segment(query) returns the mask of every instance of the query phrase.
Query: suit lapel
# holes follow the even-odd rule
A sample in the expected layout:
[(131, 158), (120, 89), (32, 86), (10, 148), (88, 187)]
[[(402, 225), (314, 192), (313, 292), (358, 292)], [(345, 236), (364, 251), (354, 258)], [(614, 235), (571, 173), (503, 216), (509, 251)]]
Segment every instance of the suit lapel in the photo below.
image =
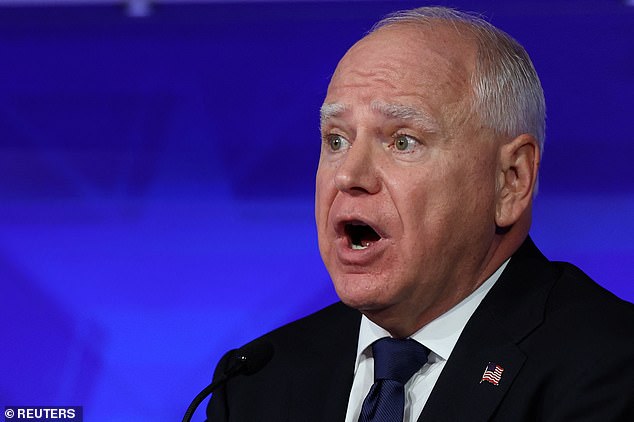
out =
[(332, 373), (328, 383), (325, 387), (327, 392), (323, 404), (323, 408), (318, 410), (323, 416), (318, 420), (329, 421), (343, 421), (345, 419), (350, 392), (352, 386), (354, 374), (354, 366), (356, 354), (356, 341), (355, 343), (355, 354), (352, 355), (352, 359), (346, 358), (344, 359), (340, 358), (331, 368)]
[[(345, 420), (348, 401), (354, 375), (354, 369), (361, 316), (359, 312), (339, 303), (335, 307), (328, 320), (316, 328), (319, 332), (312, 333), (313, 344), (308, 349), (312, 354), (305, 359), (310, 365), (305, 374), (298, 378), (292, 388), (289, 413), (289, 421), (341, 421)], [(310, 393), (306, 392), (306, 376), (312, 380)], [(328, 342), (323, 342), (324, 338), (328, 338)]]
[[(492, 318), (481, 317), (464, 332), (450, 357), (418, 421), (434, 421), (465, 420), (474, 421), (487, 420), (504, 396), (525, 361), (525, 356), (506, 336), (498, 334), (500, 329)], [(481, 382), (488, 363), (499, 365), (503, 370), (499, 384), (495, 385), (486, 381)]]
[(338, 321), (334, 329), (333, 337), (333, 341), (337, 343), (332, 349), (333, 353), (329, 354), (331, 360), (331, 364), (323, 367), (330, 367), (331, 376), (327, 377), (328, 381), (325, 386), (326, 390), (325, 399), (323, 403), (323, 409), (319, 412), (324, 416), (318, 420), (331, 421), (343, 421), (345, 419), (349, 397), (353, 381), (360, 322), (362, 316), (358, 311), (347, 308), (351, 316), (346, 318), (346, 322)]
[[(513, 257), (501, 277), (482, 302), (465, 327), (424, 408), (418, 421), (482, 421), (490, 419), (522, 367), (526, 357), (517, 344), (541, 323), (545, 304), (553, 279), (549, 272), (548, 262), (528, 238)], [(499, 365), (503, 370), (498, 386), (488, 381), (481, 382), (488, 363)]]

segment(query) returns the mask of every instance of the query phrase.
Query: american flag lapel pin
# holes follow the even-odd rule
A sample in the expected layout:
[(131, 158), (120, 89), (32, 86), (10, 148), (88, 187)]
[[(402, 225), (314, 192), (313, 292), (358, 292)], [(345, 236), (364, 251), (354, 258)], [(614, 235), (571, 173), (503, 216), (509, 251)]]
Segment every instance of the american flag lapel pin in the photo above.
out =
[(497, 386), (501, 380), (502, 374), (504, 370), (501, 366), (495, 363), (489, 362), (486, 367), (481, 379), (480, 383), (485, 382), (485, 381)]

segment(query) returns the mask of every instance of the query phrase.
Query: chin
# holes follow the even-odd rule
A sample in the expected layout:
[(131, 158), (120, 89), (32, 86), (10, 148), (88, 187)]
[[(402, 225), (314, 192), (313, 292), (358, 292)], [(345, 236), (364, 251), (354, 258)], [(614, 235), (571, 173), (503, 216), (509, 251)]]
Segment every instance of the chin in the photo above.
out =
[(386, 299), (385, 283), (381, 280), (366, 274), (349, 274), (332, 278), (337, 295), (343, 303), (352, 308), (363, 311), (377, 310), (388, 306), (389, 300)]

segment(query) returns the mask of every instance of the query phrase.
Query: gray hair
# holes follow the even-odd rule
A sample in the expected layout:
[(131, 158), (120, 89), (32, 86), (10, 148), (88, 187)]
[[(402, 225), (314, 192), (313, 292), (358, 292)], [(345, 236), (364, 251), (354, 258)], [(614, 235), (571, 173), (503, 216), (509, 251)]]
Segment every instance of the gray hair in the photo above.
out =
[(438, 22), (451, 24), (458, 30), (465, 28), (474, 38), (478, 46), (477, 60), (471, 83), (474, 94), (473, 110), (480, 118), (482, 123), (491, 129), (498, 135), (513, 137), (526, 133), (533, 135), (538, 141), (542, 153), (545, 136), (545, 101), (540, 81), (528, 54), (522, 46), (509, 35), (478, 16), (444, 7), (423, 7), (410, 10), (399, 11), (389, 15), (380, 21), (372, 28), (371, 33), (383, 27), (404, 24), (430, 25)]

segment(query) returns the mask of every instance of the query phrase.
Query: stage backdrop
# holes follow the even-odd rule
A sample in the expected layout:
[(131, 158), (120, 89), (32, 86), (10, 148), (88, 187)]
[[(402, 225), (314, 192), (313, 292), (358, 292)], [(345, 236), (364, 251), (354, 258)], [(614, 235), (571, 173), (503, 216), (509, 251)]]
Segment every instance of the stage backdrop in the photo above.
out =
[[(210, 381), (214, 365), (224, 351), (337, 300), (318, 254), (313, 217), (314, 176), (319, 151), (318, 110), (337, 59), (385, 12), (426, 3), (405, 1), (303, 2), (225, 2), (160, 4), (135, 12), (118, 5), (23, 7), (0, 5), (0, 280), (1, 284), (0, 405), (84, 405), (85, 421), (177, 421), (195, 394)], [(634, 194), (632, 121), (634, 101), (634, 8), (616, 0), (456, 1), (446, 4), (478, 11), (526, 45), (543, 80), (548, 106), (548, 133), (532, 236), (551, 259), (574, 261), (600, 283), (623, 298), (634, 300)]]

